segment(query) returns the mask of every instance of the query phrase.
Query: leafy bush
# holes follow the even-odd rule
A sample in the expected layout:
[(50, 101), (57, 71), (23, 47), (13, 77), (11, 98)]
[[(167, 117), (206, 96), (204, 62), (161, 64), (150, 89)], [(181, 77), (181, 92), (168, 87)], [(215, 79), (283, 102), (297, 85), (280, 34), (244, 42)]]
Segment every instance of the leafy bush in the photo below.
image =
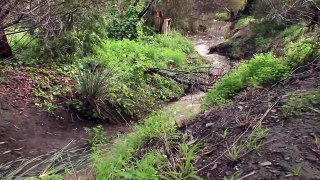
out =
[(235, 28), (239, 29), (250, 24), (251, 23), (255, 21), (255, 20), (252, 16), (248, 16), (243, 18), (242, 18), (238, 20), (235, 26)]
[(319, 50), (316, 50), (312, 47), (318, 42), (313, 42), (313, 40), (311, 39), (307, 39), (303, 38), (295, 42), (291, 42), (287, 44), (283, 51), (285, 52), (285, 62), (289, 67), (293, 68), (302, 63), (304, 60), (306, 58), (313, 53), (318, 53), (319, 56)]
[(104, 129), (102, 125), (98, 125), (97, 127), (93, 128), (85, 128), (85, 130), (89, 137), (88, 139), (88, 143), (91, 147), (95, 147), (100, 144), (104, 144), (108, 142), (109, 141), (105, 136), (103, 133), (104, 133)]
[(288, 67), (282, 63), (281, 59), (277, 58), (271, 53), (261, 54), (256, 55), (247, 63), (242, 64), (235, 70), (228, 75), (222, 78), (219, 82), (214, 85), (212, 90), (207, 93), (205, 97), (205, 101), (202, 108), (208, 108), (214, 105), (224, 104), (228, 102), (243, 89), (248, 87), (269, 85), (279, 79), (287, 75), (289, 71)]
[(118, 14), (114, 8), (114, 12), (112, 15), (112, 19), (108, 27), (107, 28), (107, 34), (109, 38), (117, 39), (118, 40), (127, 39), (134, 40), (132, 39), (137, 39), (139, 34), (138, 33), (137, 27), (140, 20), (138, 17), (139, 13), (138, 9), (136, 7), (130, 6), (126, 11), (124, 17), (125, 18), (119, 18), (119, 12)]

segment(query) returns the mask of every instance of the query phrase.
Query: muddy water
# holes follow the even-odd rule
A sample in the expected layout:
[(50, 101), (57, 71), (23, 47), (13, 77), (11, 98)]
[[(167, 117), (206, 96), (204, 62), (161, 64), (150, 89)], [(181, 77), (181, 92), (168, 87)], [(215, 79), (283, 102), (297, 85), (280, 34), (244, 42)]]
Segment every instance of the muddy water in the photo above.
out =
[[(219, 43), (224, 41), (223, 37), (217, 37), (211, 38), (207, 35), (199, 36), (201, 35), (196, 35), (189, 38), (194, 42), (196, 50), (206, 63), (206, 64), (212, 68), (210, 70), (213, 75), (219, 76), (228, 72), (230, 68), (230, 66), (227, 58), (218, 54), (209, 54), (210, 50), (210, 46), (214, 43)], [(206, 93), (200, 91), (193, 94), (186, 95), (178, 101), (169, 105), (166, 109), (172, 109), (173, 107), (176, 118), (177, 125), (180, 127), (187, 123), (188, 120), (192, 119), (195, 115), (199, 114), (201, 110), (202, 98)]]

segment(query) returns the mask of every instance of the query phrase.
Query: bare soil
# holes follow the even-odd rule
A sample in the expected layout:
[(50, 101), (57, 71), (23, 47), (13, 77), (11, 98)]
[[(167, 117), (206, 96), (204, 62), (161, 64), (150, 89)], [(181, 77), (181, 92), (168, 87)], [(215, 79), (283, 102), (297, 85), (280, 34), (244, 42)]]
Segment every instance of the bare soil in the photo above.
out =
[[(29, 74), (18, 68), (7, 71), (2, 69), (5, 81), (0, 83), (0, 178), (20, 164), (11, 164), (10, 162), (24, 159), (26, 160), (44, 155), (50, 152), (61, 149), (69, 145), (68, 148), (82, 147), (86, 146), (87, 135), (84, 129), (86, 127), (90, 128), (98, 125), (98, 122), (83, 121), (65, 107), (66, 103), (69, 99), (70, 94), (67, 94), (55, 100), (55, 104), (59, 104), (58, 108), (54, 112), (54, 116), (46, 112), (34, 105), (33, 101), (35, 98), (32, 92), (38, 82), (34, 81)], [(105, 129), (105, 135), (110, 138), (117, 134), (132, 131), (132, 127), (123, 124), (113, 125), (101, 122)], [(61, 83), (69, 82), (68, 78), (61, 77)], [(9, 162), (10, 166), (3, 166)]]
[[(198, 153), (194, 163), (199, 175), (207, 179), (222, 179), (226, 177), (230, 178), (237, 173), (241, 173), (237, 178), (248, 179), (320, 179), (320, 150), (315, 141), (315, 137), (320, 135), (319, 113), (302, 113), (295, 117), (284, 117), (281, 106), (288, 101), (290, 93), (298, 91), (308, 92), (309, 91), (319, 90), (320, 84), (320, 72), (314, 72), (309, 71), (292, 77), (290, 83), (285, 87), (279, 87), (271, 91), (258, 89), (243, 93), (230, 104), (222, 107), (214, 107), (196, 118), (193, 123), (188, 125), (184, 131), (190, 133), (195, 140), (202, 140), (204, 144), (203, 149)], [(268, 129), (268, 133), (262, 142), (263, 146), (258, 152), (254, 150), (250, 151), (241, 152), (237, 161), (231, 161), (228, 156), (229, 152), (228, 150), (240, 135), (244, 134), (240, 140), (244, 140), (252, 130), (252, 126), (260, 120), (262, 120), (262, 125)], [(228, 134), (224, 140), (221, 135), (222, 135), (227, 128)]]

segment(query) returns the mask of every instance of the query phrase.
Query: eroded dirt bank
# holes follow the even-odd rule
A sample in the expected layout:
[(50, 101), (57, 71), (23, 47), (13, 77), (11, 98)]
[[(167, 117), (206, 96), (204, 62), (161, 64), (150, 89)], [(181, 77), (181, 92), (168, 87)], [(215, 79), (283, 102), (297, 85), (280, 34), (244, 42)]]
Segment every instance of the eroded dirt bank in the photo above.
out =
[[(206, 179), (221, 179), (234, 176), (245, 179), (320, 179), (320, 151), (318, 142), (314, 139), (320, 134), (319, 112), (317, 109), (299, 113), (295, 116), (285, 116), (282, 106), (287, 103), (291, 95), (295, 93), (306, 93), (316, 91), (320, 89), (320, 72), (307, 71), (299, 75), (293, 76), (289, 85), (285, 87), (280, 87), (271, 91), (256, 89), (242, 94), (232, 103), (226, 106), (213, 108), (204, 114), (197, 117), (191, 125), (186, 129), (194, 138), (199, 140), (204, 138), (204, 148), (197, 155), (194, 163), (199, 174)], [(238, 160), (232, 161), (229, 156), (237, 149), (229, 149), (236, 143), (235, 147), (240, 148), (240, 142), (243, 142), (249, 135), (253, 128), (260, 120), (263, 127), (268, 129), (267, 135), (263, 138), (262, 145), (258, 150), (253, 150), (247, 151), (239, 149)], [(237, 139), (242, 136), (241, 140), (237, 142)]]

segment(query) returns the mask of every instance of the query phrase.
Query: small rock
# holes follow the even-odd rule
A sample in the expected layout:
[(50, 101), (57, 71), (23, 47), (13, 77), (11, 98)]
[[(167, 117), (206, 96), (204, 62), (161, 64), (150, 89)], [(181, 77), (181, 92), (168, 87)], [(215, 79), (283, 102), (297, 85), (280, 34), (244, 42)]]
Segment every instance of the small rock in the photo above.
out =
[(290, 157), (286, 157), (284, 158), (286, 161), (290, 160)]
[(295, 161), (295, 162), (299, 163), (303, 161), (303, 158), (301, 158)]
[(206, 126), (207, 127), (213, 126), (215, 124), (213, 123), (207, 123)]
[(274, 170), (269, 170), (271, 173), (276, 174), (280, 174), (280, 171)]
[(269, 166), (273, 164), (269, 161), (267, 161), (259, 164), (262, 166)]

